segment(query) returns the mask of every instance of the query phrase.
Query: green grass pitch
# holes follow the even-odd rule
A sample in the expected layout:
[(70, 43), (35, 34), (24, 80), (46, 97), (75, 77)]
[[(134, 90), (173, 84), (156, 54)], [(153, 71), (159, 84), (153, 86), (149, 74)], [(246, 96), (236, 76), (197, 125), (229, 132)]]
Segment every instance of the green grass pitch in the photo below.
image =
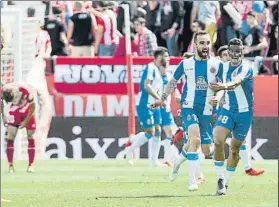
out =
[(215, 196), (216, 186), (216, 182), (215, 169), (211, 160), (207, 160), (201, 164), (206, 178), (206, 183), (199, 185), (199, 192), (188, 192), (187, 187), (187, 162), (180, 168), (180, 173), (175, 182), (171, 183), (168, 180), (169, 168), (155, 167), (150, 167), (148, 160), (140, 160), (136, 162), (134, 166), (129, 166), (125, 160), (118, 161), (116, 160), (98, 161), (86, 159), (84, 160), (58, 160), (36, 161), (36, 173), (31, 174), (26, 172), (26, 167), (27, 161), (19, 161), (15, 162), (15, 166), (16, 172), (12, 174), (7, 174), (7, 162), (2, 159), (2, 178), (1, 195), (3, 198), (12, 200), (12, 203), (2, 203), (1, 206), (14, 207), (273, 207), (278, 206), (278, 165), (277, 161), (261, 161), (253, 162), (253, 166), (263, 168), (266, 170), (265, 174), (259, 177), (250, 177), (244, 174), (241, 163), (231, 181), (227, 195), (219, 197)]

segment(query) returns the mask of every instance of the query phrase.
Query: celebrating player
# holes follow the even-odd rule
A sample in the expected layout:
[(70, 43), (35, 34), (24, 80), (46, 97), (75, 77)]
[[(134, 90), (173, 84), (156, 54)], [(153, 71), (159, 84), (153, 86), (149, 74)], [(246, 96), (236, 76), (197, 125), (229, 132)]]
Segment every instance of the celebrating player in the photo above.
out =
[[(140, 84), (140, 92), (139, 92), (136, 105), (137, 105), (137, 113), (139, 122), (144, 131), (137, 134), (131, 139), (132, 143), (128, 149), (126, 154), (128, 159), (130, 159), (134, 150), (138, 147), (144, 145), (150, 138), (152, 142), (151, 157), (151, 161), (153, 166), (168, 166), (158, 162), (158, 158), (159, 152), (161, 145), (161, 128), (160, 126), (162, 121), (161, 117), (160, 108), (154, 109), (150, 108), (150, 104), (155, 102), (155, 100), (159, 100), (163, 90), (163, 82), (160, 71), (160, 66), (166, 67), (169, 61), (169, 57), (168, 50), (163, 47), (159, 47), (154, 51), (154, 55), (155, 61), (147, 65), (143, 73)], [(132, 165), (133, 161), (128, 160)], [(129, 143), (125, 146), (129, 146)]]
[[(29, 163), (28, 167), (27, 172), (34, 172), (33, 164), (35, 155), (35, 141), (33, 136), (35, 132), (36, 126), (35, 118), (34, 114), (35, 108), (35, 104), (32, 95), (26, 87), (22, 85), (18, 85), (14, 83), (10, 83), (3, 86), (2, 91), (1, 89), (2, 94), (1, 99), (1, 106), (2, 118), (4, 123), (7, 127), (8, 132), (7, 151), (7, 155), (9, 166), (9, 171), (10, 173), (14, 172), (13, 160), (14, 148), (14, 140), (16, 136), (19, 128), (20, 129), (26, 128), (27, 132), (28, 144), (28, 149)], [(8, 117), (5, 113), (4, 102), (5, 100), (6, 104), (11, 103), (9, 110)]]
[[(243, 54), (243, 45), (241, 40), (235, 38), (229, 41), (228, 52), (231, 59), (230, 61), (223, 64), (218, 74), (219, 78), (223, 83), (213, 83), (209, 86), (215, 91), (219, 91), (226, 90), (225, 98), (225, 102), (218, 116), (215, 128), (213, 132), (215, 149), (214, 152), (214, 163), (216, 168), (218, 181), (217, 190), (217, 195), (223, 195), (226, 193), (226, 189), (233, 173), (234, 173), (239, 160), (239, 155), (240, 149), (246, 137), (252, 122), (253, 114), (253, 71), (250, 66), (250, 64), (242, 60)], [(225, 156), (224, 149), (226, 137), (232, 132), (233, 137), (230, 144), (230, 149), (225, 176), (224, 173), (224, 164)]]
[(197, 151), (201, 143), (203, 152), (206, 156), (210, 156), (210, 146), (213, 140), (208, 137), (207, 132), (212, 116), (212, 106), (209, 102), (214, 93), (208, 86), (208, 84), (216, 81), (220, 62), (218, 59), (209, 56), (211, 48), (210, 38), (208, 33), (204, 31), (201, 31), (196, 33), (194, 40), (197, 50), (195, 57), (183, 60), (179, 65), (175, 72), (173, 77), (169, 82), (160, 100), (151, 105), (155, 107), (163, 105), (170, 93), (172, 93), (175, 89), (180, 78), (183, 77), (184, 81), (184, 85), (182, 90), (181, 107), (181, 113), (184, 131), (187, 131), (188, 140), (188, 145), (184, 145), (179, 159), (175, 160), (170, 176), (170, 180), (174, 180), (178, 173), (181, 164), (188, 159), (189, 167), (189, 191), (193, 191), (198, 190), (198, 187), (195, 176), (196, 169), (199, 161), (199, 155)]
[[(257, 176), (263, 174), (264, 172), (264, 170), (260, 169), (252, 168), (251, 162), (249, 157), (249, 153), (246, 146), (246, 139), (241, 146), (240, 149), (239, 155), (244, 167), (244, 169), (247, 175), (253, 176)], [(228, 46), (226, 45), (221, 47), (220, 47), (217, 53), (218, 53), (218, 55), (223, 62), (224, 63), (230, 60), (230, 56), (228, 54)], [(221, 104), (220, 106), (221, 108), (223, 104)]]

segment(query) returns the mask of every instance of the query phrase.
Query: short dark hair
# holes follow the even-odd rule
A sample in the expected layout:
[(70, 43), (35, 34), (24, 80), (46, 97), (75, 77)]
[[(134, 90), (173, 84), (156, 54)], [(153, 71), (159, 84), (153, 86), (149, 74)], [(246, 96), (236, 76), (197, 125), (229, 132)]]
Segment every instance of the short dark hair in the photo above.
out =
[(54, 15), (58, 15), (62, 14), (62, 10), (61, 7), (57, 6), (53, 6), (52, 9), (53, 16)]
[(256, 13), (252, 11), (249, 11), (247, 14), (247, 16), (252, 16), (252, 17), (256, 18)]
[(230, 40), (228, 44), (228, 48), (232, 45), (244, 46), (243, 45), (243, 44), (241, 40), (237, 38), (234, 38)]
[(7, 102), (11, 102), (13, 99), (12, 91), (10, 90), (4, 90), (3, 93), (2, 98), (3, 96), (3, 99)]
[(164, 53), (168, 53), (168, 49), (164, 47), (161, 47), (161, 46), (157, 48), (154, 52), (154, 58), (156, 59), (159, 55), (163, 55)]
[(220, 58), (221, 56), (223, 51), (228, 50), (228, 45), (224, 45), (222, 46), (218, 49), (217, 54)]
[(198, 41), (197, 40), (197, 37), (203, 35), (209, 35), (208, 32), (207, 32), (203, 30), (202, 31), (198, 31), (195, 35), (194, 38), (194, 42)]

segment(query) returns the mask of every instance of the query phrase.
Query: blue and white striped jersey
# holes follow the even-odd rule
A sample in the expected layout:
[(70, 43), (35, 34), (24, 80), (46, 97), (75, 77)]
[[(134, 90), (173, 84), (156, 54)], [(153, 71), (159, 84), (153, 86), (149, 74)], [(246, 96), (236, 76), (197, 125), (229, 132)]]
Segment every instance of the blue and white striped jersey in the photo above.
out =
[(243, 61), (240, 65), (235, 67), (231, 66), (230, 62), (227, 62), (222, 65), (218, 74), (218, 76), (222, 82), (226, 83), (232, 81), (234, 81), (237, 76), (242, 78), (242, 84), (238, 86), (233, 90), (226, 91), (225, 96), (225, 103), (223, 106), (225, 109), (230, 110), (241, 112), (245, 112), (252, 111), (253, 109), (253, 70), (250, 63), (248, 62)]
[(156, 101), (146, 90), (144, 86), (145, 79), (146, 80), (150, 80), (152, 83), (152, 87), (161, 97), (163, 90), (163, 82), (161, 74), (157, 66), (152, 62), (153, 63), (150, 63), (146, 66), (142, 75), (140, 83), (140, 87), (139, 92), (137, 97), (136, 106), (150, 107), (149, 106), (150, 104), (155, 102)]
[(209, 83), (215, 83), (217, 80), (217, 75), (221, 62), (218, 58), (211, 57), (206, 61), (201, 61), (196, 59), (196, 57), (191, 57), (191, 58), (183, 60), (179, 65), (174, 74), (174, 79), (179, 80), (182, 76), (184, 82), (182, 90), (181, 103), (181, 108), (190, 108), (197, 109), (204, 115), (212, 115), (213, 106), (209, 104), (209, 98), (214, 96), (214, 92), (209, 88)]

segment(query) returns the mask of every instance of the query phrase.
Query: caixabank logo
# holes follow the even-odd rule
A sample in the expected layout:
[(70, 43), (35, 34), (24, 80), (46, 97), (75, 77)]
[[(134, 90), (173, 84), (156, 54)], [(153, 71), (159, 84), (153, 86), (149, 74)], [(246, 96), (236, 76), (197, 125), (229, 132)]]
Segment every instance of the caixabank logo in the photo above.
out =
[[(57, 158), (64, 159), (71, 158), (75, 159), (92, 158), (97, 160), (112, 159), (124, 159), (125, 155), (124, 143), (128, 140), (127, 135), (127, 125), (128, 121), (127, 117), (109, 117), (111, 118), (98, 117), (86, 118), (71, 117), (67, 118), (53, 118), (47, 142), (46, 152), (47, 158)], [(277, 159), (278, 155), (278, 130), (273, 128), (270, 123), (278, 122), (278, 118), (274, 117), (262, 118), (256, 117), (252, 128), (251, 139), (247, 140), (250, 150), (251, 157), (256, 160), (271, 159)], [(135, 156), (138, 158), (149, 158), (149, 147), (147, 143), (135, 152)], [(162, 136), (162, 145), (159, 158), (165, 158), (164, 138)], [(177, 145), (174, 153), (178, 153), (182, 146), (183, 145)], [(228, 137), (226, 150), (227, 152), (230, 141)], [(137, 126), (137, 132), (141, 129)]]

